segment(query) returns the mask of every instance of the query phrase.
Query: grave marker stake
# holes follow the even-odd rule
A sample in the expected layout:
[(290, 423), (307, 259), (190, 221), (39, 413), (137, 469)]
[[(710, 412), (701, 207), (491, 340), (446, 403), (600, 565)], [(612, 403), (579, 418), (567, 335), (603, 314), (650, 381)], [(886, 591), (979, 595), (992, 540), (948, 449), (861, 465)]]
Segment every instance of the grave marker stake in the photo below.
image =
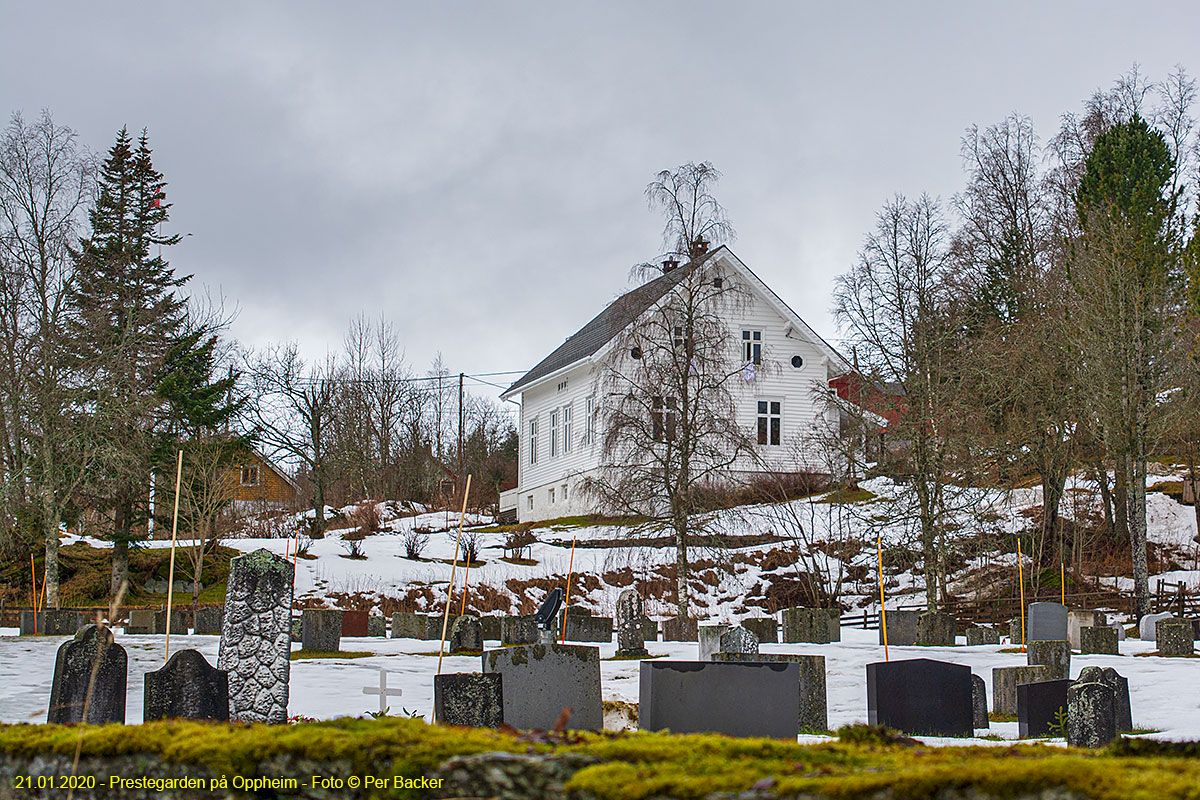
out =
[(882, 564), (881, 536), (877, 536), (878, 565), (879, 573), (880, 598), (881, 606), (881, 622), (884, 646), (885, 648), (885, 661), (891, 661), (888, 652), (888, 644), (886, 622), (886, 611), (884, 603), (884, 594)]
[(181, 483), (182, 461), (182, 448), (178, 451), (177, 468), (177, 476), (175, 492), (168, 583), (168, 595), (166, 611), (166, 632), (164, 662), (169, 658), (170, 637), (172, 625), (173, 576), (174, 572), (177, 525), (178, 517), (179, 495)]
[(573, 534), (571, 551), (570, 555), (568, 577), (566, 591), (563, 607), (563, 629), (561, 642), (565, 644), (566, 638), (566, 609), (569, 603), (569, 597), (571, 585), (571, 580), (573, 572), (573, 558), (576, 540), (575, 535)]
[(1025, 607), (1024, 599), (1023, 572), (1022, 556), (1019, 537), (1017, 543), (1020, 595), (1021, 628), (1022, 648), (1022, 652), (1026, 652)]
[(452, 571), (447, 591), (447, 599), (445, 607), (439, 650), (439, 656), (437, 674), (441, 674), (441, 670), (444, 651), (444, 647), (448, 623), (448, 617), (459, 549), (465, 517), (465, 511), (472, 477), (469, 473), (463, 495), (462, 508), (460, 514), (460, 520), (454, 555), (452, 562)]

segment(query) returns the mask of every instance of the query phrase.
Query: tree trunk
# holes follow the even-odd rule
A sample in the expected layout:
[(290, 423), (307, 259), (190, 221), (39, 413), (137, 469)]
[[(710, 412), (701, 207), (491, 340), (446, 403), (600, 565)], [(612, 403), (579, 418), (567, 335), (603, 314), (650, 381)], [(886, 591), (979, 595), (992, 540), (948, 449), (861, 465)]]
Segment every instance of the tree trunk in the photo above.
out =
[(1132, 574), (1134, 586), (1135, 613), (1139, 619), (1149, 612), (1148, 568), (1145, 495), (1145, 478), (1146, 464), (1144, 459), (1135, 458), (1131, 455), (1126, 457), (1126, 468), (1129, 472), (1127, 480), (1127, 522), (1131, 548)]
[(128, 578), (128, 554), (129, 530), (131, 515), (131, 510), (127, 501), (121, 501), (118, 505), (114, 515), (114, 529), (112, 559), (112, 568), (110, 586), (110, 595), (115, 601)]
[(45, 600), (51, 608), (59, 609), (59, 522), (57, 514), (52, 514), (45, 518)]
[(1128, 515), (1128, 476), (1127, 465), (1125, 459), (1119, 459), (1114, 466), (1115, 485), (1112, 498), (1114, 513), (1114, 541), (1128, 540), (1129, 536)]
[(1102, 460), (1096, 463), (1094, 468), (1097, 482), (1100, 490), (1107, 535), (1110, 539), (1114, 539), (1115, 527), (1113, 508), (1113, 498), (1108, 479), (1106, 467)]

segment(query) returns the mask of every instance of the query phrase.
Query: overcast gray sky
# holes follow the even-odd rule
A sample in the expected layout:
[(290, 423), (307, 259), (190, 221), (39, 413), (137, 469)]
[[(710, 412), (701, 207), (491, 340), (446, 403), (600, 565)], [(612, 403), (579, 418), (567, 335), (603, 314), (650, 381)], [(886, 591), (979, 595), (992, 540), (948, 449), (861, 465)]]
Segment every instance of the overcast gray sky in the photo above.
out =
[(174, 230), (193, 234), (171, 252), (172, 264), (241, 308), (232, 332), (249, 345), (296, 338), (310, 357), (338, 347), (351, 317), (384, 315), (396, 325), (414, 368), (423, 372), (439, 349), (451, 371), (483, 372), (528, 369), (629, 285), (629, 268), (660, 251), (661, 220), (646, 208), (643, 188), (659, 169), (709, 159), (725, 174), (717, 192), (739, 233), (732, 249), (824, 336), (838, 337), (829, 313), (832, 279), (851, 263), (882, 202), (894, 192), (950, 196), (962, 187), (959, 141), (970, 124), (988, 125), (1015, 110), (1031, 116), (1043, 141), (1054, 133), (1061, 115), (1138, 63), (1150, 79), (1162, 79), (1176, 63), (1200, 72), (1200, 3), (1045, 3), (426, 2), (35, 3), (0, 1), (0, 110), (33, 116), (46, 107), (96, 151), (106, 151), (119, 127), (148, 128), (158, 167), (166, 174)]

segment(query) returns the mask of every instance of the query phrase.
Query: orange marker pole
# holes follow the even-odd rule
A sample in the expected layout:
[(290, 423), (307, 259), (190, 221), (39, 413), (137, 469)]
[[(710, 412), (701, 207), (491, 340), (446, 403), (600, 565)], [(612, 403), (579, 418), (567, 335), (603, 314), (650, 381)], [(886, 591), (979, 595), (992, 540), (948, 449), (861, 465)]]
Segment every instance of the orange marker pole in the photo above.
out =
[(568, 578), (563, 608), (563, 622), (562, 643), (565, 643), (566, 635), (566, 609), (569, 602), (572, 574), (573, 576), (573, 558), (576, 540), (574, 534), (573, 536), (569, 564)]
[(1060, 580), (1062, 596), (1062, 603), (1065, 607), (1065, 564), (1060, 562)]
[(298, 557), (299, 539), (301, 534), (299, 529), (297, 529), (294, 545), (292, 553), (293, 566), (295, 567), (298, 561)]
[(1020, 593), (1021, 628), (1022, 648), (1022, 652), (1026, 652), (1025, 607), (1024, 599), (1023, 572), (1022, 556), (1019, 538), (1017, 544)]
[(882, 560), (881, 537), (877, 536), (878, 565), (881, 609), (881, 627), (885, 652), (885, 661), (890, 661), (888, 650), (888, 643), (886, 623), (886, 611), (884, 603), (884, 591), (882, 565)]
[(460, 609), (460, 616), (465, 615), (465, 605), (467, 597), (467, 589), (469, 582), (469, 574), (471, 562), (470, 558), (470, 554), (468, 551), (467, 555), (463, 594)]

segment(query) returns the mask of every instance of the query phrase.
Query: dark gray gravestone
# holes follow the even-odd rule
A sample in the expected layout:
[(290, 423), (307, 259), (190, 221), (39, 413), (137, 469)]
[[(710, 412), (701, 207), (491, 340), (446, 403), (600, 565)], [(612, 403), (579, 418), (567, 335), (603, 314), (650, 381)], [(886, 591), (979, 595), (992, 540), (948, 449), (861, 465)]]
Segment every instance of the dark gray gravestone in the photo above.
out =
[(1117, 631), (1111, 627), (1107, 626), (1101, 627), (1093, 626), (1080, 629), (1080, 649), (1082, 654), (1100, 654), (1119, 655), (1119, 648)]
[(1070, 646), (1066, 639), (1056, 640), (1037, 640), (1031, 638), (1027, 645), (1027, 665), (1041, 665), (1047, 667), (1049, 680), (1055, 680), (1068, 679), (1070, 670)]
[(162, 669), (145, 673), (144, 700), (144, 722), (162, 719), (195, 719), (229, 721), (229, 694), (227, 673), (212, 667), (198, 650), (186, 649), (175, 652)]
[(675, 733), (713, 732), (733, 736), (751, 736), (794, 739), (798, 732), (797, 709), (799, 705), (799, 666), (793, 663), (779, 662), (706, 662), (642, 661), (640, 666), (639, 729), (653, 731), (668, 729)]
[(759, 642), (756, 636), (746, 628), (738, 626), (730, 629), (721, 634), (719, 641), (719, 652), (755, 655), (759, 654)]
[(912, 659), (889, 662), (874, 662), (866, 665), (867, 681), (868, 719), (870, 724), (887, 726), (911, 735), (952, 736), (970, 737), (974, 734), (972, 704), (971, 671), (969, 667), (930, 659)]
[(1158, 621), (1156, 628), (1156, 644), (1159, 656), (1178, 656), (1193, 655), (1194, 649), (1191, 624), (1185, 620), (1172, 618)]
[(918, 617), (917, 628), (917, 644), (927, 646), (954, 646), (956, 642), (956, 621), (952, 615), (942, 612), (925, 612)]
[(442, 724), (470, 727), (497, 728), (504, 722), (503, 705), (502, 674), (459, 673), (455, 674), (439, 674), (434, 676), (435, 721)]
[(1017, 715), (1017, 685), (1049, 680), (1051, 676), (1045, 666), (1016, 666), (1012, 667), (992, 668), (992, 693), (993, 711), (998, 714), (1009, 715)]
[(696, 619), (689, 617), (674, 617), (662, 621), (661, 625), (663, 641), (684, 642), (698, 642), (698, 624)]
[(642, 621), (643, 641), (658, 641), (659, 635), (659, 624), (657, 620), (644, 617)]
[(622, 591), (618, 598), (616, 609), (617, 657), (638, 657), (648, 655), (645, 645), (643, 605), (636, 589), (629, 588)]
[(496, 615), (483, 615), (479, 617), (482, 633), (482, 639), (490, 641), (495, 641), (499, 642), (501, 639), (501, 617)]
[(156, 612), (148, 609), (135, 609), (130, 611), (130, 616), (124, 631), (126, 635), (140, 635), (153, 634), (155, 631), (155, 620)]
[(427, 624), (425, 615), (408, 612), (397, 612), (392, 615), (391, 628), (391, 638), (425, 639)]
[(778, 632), (778, 623), (774, 618), (768, 617), (751, 617), (741, 621), (741, 625), (752, 632), (758, 639), (760, 643), (778, 643), (779, 639)]
[(128, 658), (125, 649), (116, 643), (110, 628), (87, 625), (76, 633), (73, 639), (60, 646), (57, 653), (47, 718), (48, 723), (83, 723), (85, 704), (87, 708), (86, 722), (94, 724), (124, 723)]
[(479, 617), (473, 614), (467, 614), (456, 619), (448, 637), (448, 654), (478, 655), (482, 653), (484, 644), (482, 629)]
[(599, 647), (539, 643), (485, 651), (482, 657), (483, 673), (503, 675), (504, 722), (514, 727), (524, 729), (551, 729), (565, 706), (573, 709), (567, 728), (600, 731), (603, 727), (600, 673)]
[(223, 617), (223, 606), (207, 607), (197, 609), (194, 616), (195, 624), (195, 635), (220, 635)]
[(86, 617), (81, 612), (62, 610), (49, 610), (36, 613), (36, 630), (35, 626), (35, 613), (31, 611), (22, 611), (19, 615), (19, 635), (36, 635), (72, 636), (81, 628), (88, 623)]
[[(886, 627), (887, 643), (892, 646), (909, 646), (918, 644), (918, 626), (920, 617), (924, 612), (912, 610), (896, 610), (886, 612)], [(882, 623), (879, 632), (879, 644), (884, 644), (884, 628)]]
[[(170, 633), (173, 635), (188, 635), (188, 628), (186, 612), (179, 610), (172, 610), (171, 615), (171, 628)], [(154, 634), (165, 634), (167, 630), (166, 625), (166, 611), (159, 611), (154, 613)]]
[(290, 629), (295, 569), (287, 560), (264, 549), (232, 558), (227, 590), (222, 633), (217, 667), (228, 672), (230, 689), (230, 721), (286, 723), (289, 688), (291, 641)]
[(985, 729), (989, 727), (985, 681), (979, 675), (971, 674), (972, 688), (972, 704), (973, 724), (975, 729)]
[(1100, 682), (1077, 682), (1070, 685), (1067, 694), (1067, 714), (1066, 737), (1068, 746), (1077, 747), (1098, 748), (1104, 746), (1117, 737), (1116, 714), (1116, 696), (1112, 687)]
[(818, 608), (789, 608), (782, 611), (783, 627), (782, 639), (786, 643), (815, 643), (820, 644), (840, 641), (840, 609)]
[(1026, 639), (1030, 642), (1037, 641), (1068, 640), (1067, 621), (1067, 610), (1065, 606), (1058, 603), (1046, 602), (1035, 602), (1028, 605), (1026, 632)]
[(387, 634), (387, 622), (385, 616), (372, 614), (368, 617), (367, 634), (368, 637), (373, 637), (386, 638)]
[(777, 662), (796, 663), (799, 668), (799, 693), (798, 726), (801, 733), (822, 733), (828, 731), (826, 677), (824, 655), (771, 654), (752, 654), (718, 653), (713, 656), (713, 661), (724, 662)]
[(443, 636), (443, 625), (446, 637), (448, 637), (455, 621), (459, 617), (452, 613), (445, 617), (441, 614), (435, 614), (429, 615), (426, 619), (426, 633), (424, 638), (428, 640), (441, 640)]
[(721, 636), (727, 631), (731, 629), (732, 625), (725, 623), (708, 623), (698, 625), (698, 639), (699, 661), (711, 661), (713, 654), (721, 651), (720, 642)]
[(1052, 680), (1018, 685), (1017, 690), (1017, 697), (1019, 736), (1023, 738), (1066, 735), (1062, 728), (1066, 720), (1067, 704), (1067, 691), (1072, 682), (1068, 680)]
[(996, 645), (1000, 644), (1000, 632), (994, 628), (982, 626), (973, 626), (966, 629), (967, 646), (992, 645)]
[(32, 635), (42, 635), (45, 626), (43, 613), (31, 611), (21, 611), (19, 614), (19, 635), (25, 636)]
[(566, 637), (567, 641), (611, 643), (613, 639), (613, 618), (570, 613), (565, 615)]
[(304, 609), (301, 614), (301, 629), (302, 649), (317, 652), (339, 652), (342, 632), (343, 612), (336, 609)]
[(1091, 666), (1084, 668), (1075, 682), (1080, 683), (1098, 682), (1103, 683), (1113, 689), (1115, 698), (1115, 729), (1117, 733), (1127, 733), (1133, 730), (1128, 680), (1111, 667), (1102, 668)]
[(1074, 609), (1067, 612), (1067, 637), (1073, 649), (1078, 650), (1082, 648), (1081, 631), (1089, 627), (1107, 627), (1107, 617), (1103, 612), (1092, 610), (1084, 610)]
[(501, 630), (500, 641), (503, 646), (533, 644), (538, 642), (538, 630), (534, 615), (528, 615), (506, 616), (501, 619)]

